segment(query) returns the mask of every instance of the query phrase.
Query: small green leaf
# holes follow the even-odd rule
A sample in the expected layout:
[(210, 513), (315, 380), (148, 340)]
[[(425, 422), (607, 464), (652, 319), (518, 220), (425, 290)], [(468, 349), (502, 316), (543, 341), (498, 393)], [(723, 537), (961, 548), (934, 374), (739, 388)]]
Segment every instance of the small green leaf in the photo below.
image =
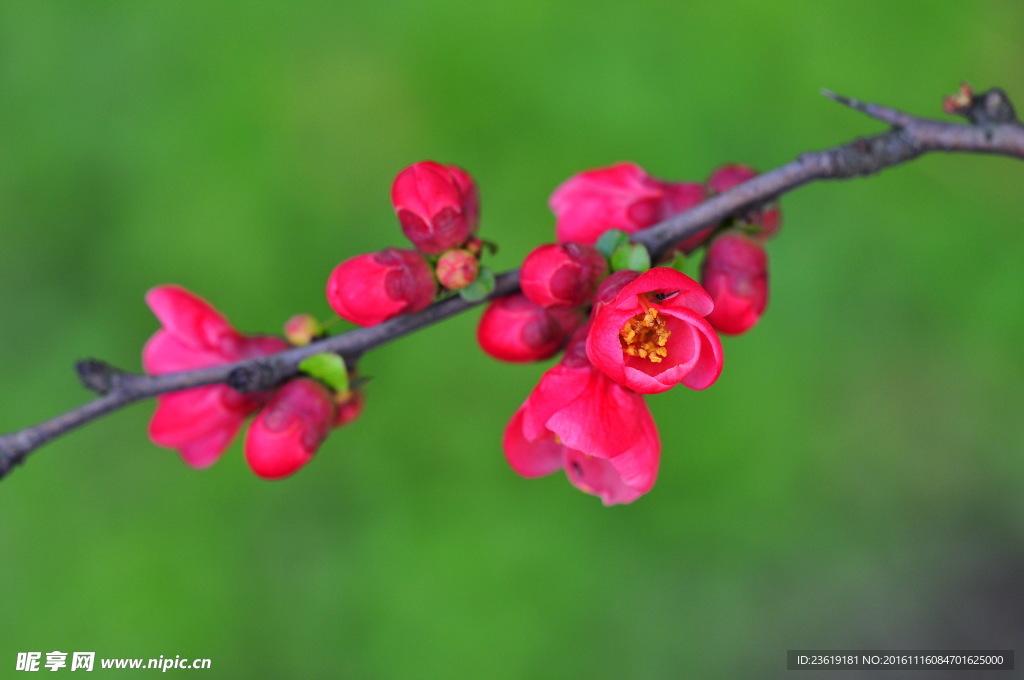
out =
[(650, 268), (651, 264), (649, 252), (642, 244), (628, 244), (628, 243), (618, 248), (612, 255), (610, 262), (612, 271), (628, 270), (641, 271), (645, 271)]
[(484, 299), (494, 291), (496, 283), (494, 274), (488, 267), (481, 267), (476, 278), (472, 283), (457, 292), (464, 299), (471, 302), (476, 302)]
[(615, 252), (621, 247), (629, 243), (629, 237), (627, 233), (621, 230), (616, 229), (612, 229), (603, 233), (596, 243), (595, 246), (598, 251), (602, 253), (605, 257), (610, 259)]
[(299, 363), (299, 370), (319, 380), (339, 393), (347, 391), (349, 387), (348, 372), (343, 358), (337, 354), (329, 353), (322, 353), (307, 358)]
[(667, 263), (665, 266), (684, 273), (687, 263), (687, 257), (682, 251), (676, 251), (674, 257), (671, 262)]

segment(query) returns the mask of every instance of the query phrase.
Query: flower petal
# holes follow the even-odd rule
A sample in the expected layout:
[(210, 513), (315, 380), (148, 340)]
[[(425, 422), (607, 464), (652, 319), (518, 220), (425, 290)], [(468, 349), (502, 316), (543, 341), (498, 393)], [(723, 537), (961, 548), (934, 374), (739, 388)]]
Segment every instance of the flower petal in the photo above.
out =
[(503, 448), (507, 460), (512, 468), (523, 477), (537, 477), (551, 474), (562, 467), (564, 447), (558, 444), (550, 432), (546, 432), (538, 439), (529, 439), (524, 435), (523, 422), (524, 407), (520, 407), (513, 416), (506, 428), (503, 438)]
[(223, 385), (214, 385), (161, 395), (157, 399), (158, 403), (149, 427), (149, 436), (154, 443), (164, 447), (177, 449), (187, 464), (195, 468), (206, 468), (216, 462), (230, 444), (248, 413), (257, 407), (256, 402), (248, 404), (227, 393), (234, 391)]
[(626, 484), (610, 461), (586, 455), (567, 448), (565, 468), (567, 476), (570, 482), (579, 489), (587, 493), (598, 496), (606, 506), (617, 504), (630, 503), (644, 493)]

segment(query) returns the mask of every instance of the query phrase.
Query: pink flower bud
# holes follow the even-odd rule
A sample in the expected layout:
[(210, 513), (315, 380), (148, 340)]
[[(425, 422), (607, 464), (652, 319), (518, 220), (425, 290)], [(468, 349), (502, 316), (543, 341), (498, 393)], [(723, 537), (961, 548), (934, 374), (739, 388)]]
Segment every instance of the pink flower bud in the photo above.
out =
[[(759, 173), (751, 167), (740, 164), (729, 164), (717, 168), (708, 179), (707, 187), (710, 194), (722, 193), (757, 176)], [(761, 229), (761, 238), (765, 239), (775, 235), (778, 231), (781, 223), (781, 212), (777, 202), (772, 201), (746, 215), (746, 219)]]
[(447, 165), (445, 167), (459, 187), (462, 196), (463, 206), (463, 212), (471, 234), (476, 232), (479, 222), (480, 209), (479, 204), (479, 195), (477, 186), (469, 173), (460, 167), (453, 165)]
[(248, 464), (258, 476), (268, 479), (278, 479), (292, 474), (309, 462), (326, 437), (336, 418), (336, 407), (330, 391), (318, 381), (308, 378), (294, 378), (278, 389), (250, 426), (245, 441), (245, 453)]
[(706, 318), (720, 333), (736, 335), (746, 332), (756, 324), (766, 308), (768, 297), (767, 257), (764, 248), (755, 240), (739, 232), (730, 231), (716, 238), (709, 248), (702, 265), (701, 276), (702, 283), (714, 301), (714, 309)]
[(469, 174), (455, 166), (446, 166), (430, 161), (422, 161), (406, 168), (397, 175), (392, 187), (392, 203), (404, 233), (421, 252), (434, 255), (463, 244), (475, 230), (479, 219), (479, 200), (475, 184)]
[(613, 301), (620, 291), (639, 276), (639, 272), (631, 270), (621, 270), (613, 273), (602, 281), (595, 295), (592, 316), (596, 315), (602, 306)]
[(650, 176), (638, 165), (631, 163), (620, 163), (612, 166), (578, 173), (561, 184), (552, 195), (549, 204), (556, 217), (556, 235), (559, 242), (575, 242), (592, 245), (609, 229), (619, 229), (631, 234), (694, 206), (704, 198), (703, 188), (697, 184), (663, 182)]
[(453, 249), (445, 252), (438, 260), (436, 270), (437, 279), (443, 287), (449, 290), (459, 290), (466, 287), (476, 279), (479, 269), (479, 263), (476, 257), (467, 250), (461, 249)]
[(608, 266), (602, 254), (593, 247), (574, 243), (542, 245), (532, 251), (523, 262), (520, 274), (520, 283), (523, 294), (533, 302), (544, 307), (557, 306), (578, 306), (590, 300), (602, 278), (607, 274)]
[[(279, 338), (267, 336), (246, 336), (236, 331), (216, 309), (206, 301), (181, 287), (167, 285), (151, 289), (146, 296), (146, 302), (163, 326), (149, 339), (143, 350), (143, 366), (147, 372), (154, 375), (213, 366), (266, 355), (287, 349), (289, 345)], [(242, 394), (220, 383), (157, 396), (157, 407), (149, 426), (149, 436), (156, 445), (177, 449), (187, 464), (196, 468), (204, 468), (213, 464), (228, 447), (247, 416), (267, 401), (269, 393)]]
[(383, 251), (359, 255), (343, 262), (334, 269), (327, 282), (327, 300), (334, 311), (342, 318), (362, 326), (373, 326), (396, 316), (421, 310), (429, 305), (433, 299), (436, 288), (430, 266), (420, 254), (414, 251), (390, 248)]
[(574, 309), (554, 307), (546, 308), (534, 303), (520, 293), (499, 298), (491, 302), (481, 317), (477, 332), (478, 342), (487, 354), (499, 360), (510, 362), (526, 362), (539, 361), (550, 357), (558, 352), (582, 321), (582, 314)]
[(693, 389), (705, 389), (719, 377), (723, 363), (721, 342), (705, 317), (714, 306), (709, 295), (692, 279), (674, 269), (655, 267), (639, 275), (619, 290), (613, 299), (596, 309), (588, 337), (586, 350), (591, 363), (618, 384), (641, 393), (660, 393), (681, 383)]
[(707, 188), (710, 194), (717, 194), (722, 193), (757, 176), (757, 171), (747, 165), (737, 164), (727, 164), (714, 170), (707, 181)]
[(288, 319), (284, 326), (284, 330), (286, 338), (292, 345), (299, 346), (308, 344), (315, 338), (322, 334), (323, 330), (316, 318), (309, 314), (297, 314)]

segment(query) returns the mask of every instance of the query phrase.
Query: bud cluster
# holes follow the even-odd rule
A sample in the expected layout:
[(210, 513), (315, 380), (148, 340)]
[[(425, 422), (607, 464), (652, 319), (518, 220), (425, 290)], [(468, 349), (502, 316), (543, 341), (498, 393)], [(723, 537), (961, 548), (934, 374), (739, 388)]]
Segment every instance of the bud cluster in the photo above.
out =
[(779, 230), (778, 205), (759, 205), (724, 224), (711, 225), (676, 245), (670, 257), (707, 248), (701, 271), (701, 284), (675, 268), (652, 265), (644, 247), (629, 243), (628, 235), (647, 228), (756, 176), (748, 166), (730, 165), (717, 169), (705, 184), (658, 180), (630, 162), (575, 174), (555, 190), (549, 204), (555, 215), (557, 243), (539, 246), (526, 256), (520, 272), (521, 293), (493, 301), (481, 317), (477, 340), (487, 353), (504, 361), (535, 361), (549, 358), (565, 347), (563, 358), (546, 373), (506, 427), (503, 445), (508, 463), (521, 475), (532, 478), (564, 469), (572, 484), (610, 504), (631, 502), (654, 486), (660, 455), (660, 440), (643, 395), (663, 392), (679, 384), (701, 391), (715, 382), (723, 367), (722, 347), (717, 333), (738, 334), (750, 329), (763, 313), (767, 299), (767, 263), (762, 243)]
[(434, 300), (439, 290), (458, 291), (468, 289), (481, 275), (479, 260), (483, 243), (474, 236), (479, 222), (479, 197), (475, 182), (465, 170), (453, 165), (444, 165), (431, 161), (422, 161), (404, 169), (395, 178), (391, 192), (392, 204), (402, 231), (415, 249), (390, 248), (377, 252), (358, 255), (339, 264), (328, 278), (326, 293), (329, 304), (340, 317), (361, 326), (373, 326), (400, 315), (422, 310)]

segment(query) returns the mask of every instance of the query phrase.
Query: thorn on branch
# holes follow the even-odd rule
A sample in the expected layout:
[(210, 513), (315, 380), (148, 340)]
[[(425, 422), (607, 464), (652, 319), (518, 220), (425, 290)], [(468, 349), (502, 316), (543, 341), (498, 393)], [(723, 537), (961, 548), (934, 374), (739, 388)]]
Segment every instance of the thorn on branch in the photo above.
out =
[(81, 383), (89, 390), (101, 395), (105, 395), (123, 384), (125, 372), (103, 361), (95, 359), (87, 359), (76, 362), (75, 367)]
[(820, 91), (823, 96), (883, 122), (895, 126), (905, 126), (916, 120), (911, 115), (892, 108), (865, 102), (843, 96), (824, 88)]

